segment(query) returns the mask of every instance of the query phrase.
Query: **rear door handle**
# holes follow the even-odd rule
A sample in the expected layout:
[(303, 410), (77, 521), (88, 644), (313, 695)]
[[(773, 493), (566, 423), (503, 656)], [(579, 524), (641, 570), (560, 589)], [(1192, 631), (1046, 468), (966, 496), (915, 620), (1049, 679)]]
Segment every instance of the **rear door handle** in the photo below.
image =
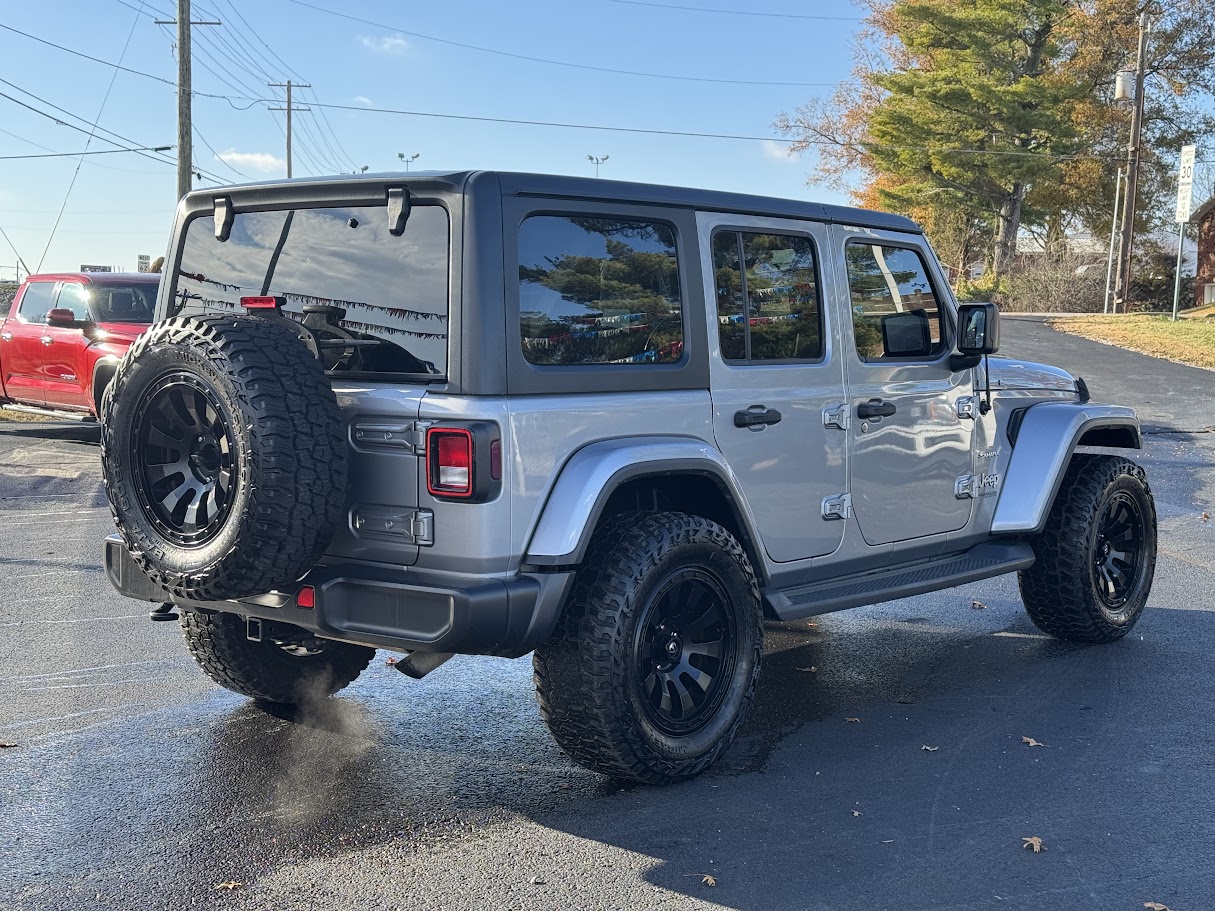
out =
[(8, 342), (12, 340), (13, 336), (11, 332), (4, 332), (0, 334), (0, 341)]
[(750, 427), (775, 424), (781, 421), (782, 417), (781, 413), (776, 410), (768, 409), (764, 406), (751, 406), (748, 410), (737, 411), (734, 416), (734, 423), (736, 427)]
[(874, 398), (857, 406), (857, 413), (859, 418), (864, 419), (887, 417), (896, 413), (896, 406), (892, 403), (885, 403), (879, 398)]
[(48, 336), (44, 336), (39, 339), (43, 345), (46, 346), (53, 344), (53, 338)]

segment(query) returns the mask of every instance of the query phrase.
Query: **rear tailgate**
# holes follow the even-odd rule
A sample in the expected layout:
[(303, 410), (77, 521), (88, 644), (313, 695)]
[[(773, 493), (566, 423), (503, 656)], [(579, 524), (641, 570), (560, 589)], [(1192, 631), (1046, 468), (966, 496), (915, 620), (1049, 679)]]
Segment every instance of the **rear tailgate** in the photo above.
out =
[(418, 497), (421, 461), (424, 453), (424, 435), (416, 425), (425, 388), (348, 386), (335, 382), (335, 391), (344, 414), (348, 442), (349, 482), (346, 517), (326, 552), (329, 559), (362, 560), (399, 565), (412, 565), (418, 558), (419, 546), (433, 541), (433, 511), (419, 508)]

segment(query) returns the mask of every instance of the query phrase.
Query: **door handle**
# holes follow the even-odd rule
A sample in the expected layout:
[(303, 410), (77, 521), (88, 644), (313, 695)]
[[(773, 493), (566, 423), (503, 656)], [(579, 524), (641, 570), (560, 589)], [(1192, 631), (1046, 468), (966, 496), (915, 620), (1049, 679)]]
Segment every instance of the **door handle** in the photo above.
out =
[(857, 413), (859, 418), (864, 419), (887, 417), (896, 413), (896, 406), (892, 403), (885, 403), (879, 398), (874, 398), (857, 406)]
[(8, 342), (12, 340), (13, 336), (11, 332), (4, 332), (0, 334), (0, 341)]
[(53, 338), (48, 336), (44, 336), (39, 339), (43, 345), (46, 346), (53, 344)]
[(750, 427), (775, 424), (781, 421), (782, 417), (781, 413), (776, 410), (768, 409), (764, 406), (753, 406), (749, 409), (735, 412), (733, 424), (737, 427)]

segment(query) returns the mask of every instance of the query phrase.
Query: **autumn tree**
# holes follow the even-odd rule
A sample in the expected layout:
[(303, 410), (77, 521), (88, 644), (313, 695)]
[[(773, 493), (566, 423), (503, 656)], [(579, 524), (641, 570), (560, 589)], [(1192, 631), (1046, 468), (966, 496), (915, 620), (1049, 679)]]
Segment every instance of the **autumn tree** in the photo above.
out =
[[(1049, 240), (1077, 227), (1108, 230), (1114, 175), (1127, 140), (1128, 106), (1111, 103), (1115, 72), (1133, 63), (1139, 5), (1133, 0), (860, 0), (869, 13), (859, 41), (853, 77), (826, 100), (814, 101), (778, 119), (777, 127), (798, 139), (794, 150), (818, 149), (818, 175), (852, 188), (858, 204), (904, 212), (924, 224), (948, 264), (967, 265), (980, 252), (997, 277), (1009, 270), (1022, 228), (1041, 229)], [(1171, 151), (1213, 125), (1201, 109), (1203, 95), (1215, 87), (1215, 17), (1206, 16), (1192, 0), (1167, 0), (1155, 9), (1145, 136), (1150, 146)], [(1170, 154), (1146, 155), (1140, 199), (1148, 210), (1169, 191)]]

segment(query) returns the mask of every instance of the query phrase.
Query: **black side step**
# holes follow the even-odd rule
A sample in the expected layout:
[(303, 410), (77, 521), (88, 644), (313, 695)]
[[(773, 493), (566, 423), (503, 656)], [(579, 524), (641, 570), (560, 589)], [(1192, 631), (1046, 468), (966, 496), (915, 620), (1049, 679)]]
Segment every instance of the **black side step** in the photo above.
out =
[(925, 563), (832, 579), (784, 590), (764, 590), (764, 603), (781, 620), (790, 620), (902, 598), (951, 587), (1031, 567), (1035, 559), (1031, 546), (1021, 542), (981, 543), (965, 553)]

